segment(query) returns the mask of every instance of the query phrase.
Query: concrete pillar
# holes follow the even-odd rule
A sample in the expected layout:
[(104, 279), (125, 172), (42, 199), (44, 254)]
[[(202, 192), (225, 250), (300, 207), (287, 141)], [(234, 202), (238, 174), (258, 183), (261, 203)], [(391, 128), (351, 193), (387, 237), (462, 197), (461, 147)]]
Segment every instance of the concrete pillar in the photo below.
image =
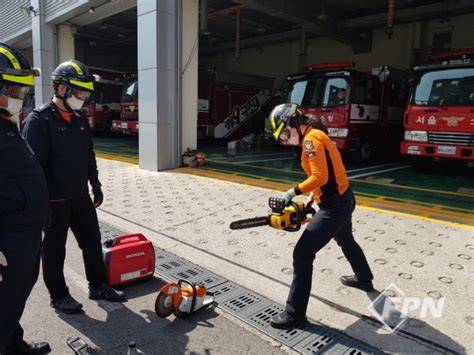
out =
[(55, 47), (54, 26), (50, 24), (45, 24), (44, 1), (40, 0), (31, 0), (31, 6), (37, 11), (36, 15), (32, 14), (32, 31), (33, 53), (33, 66), (41, 68), (41, 76), (36, 78), (35, 89), (35, 104), (37, 107), (48, 101), (54, 93), (51, 80), (51, 74), (56, 65), (55, 54)]
[[(181, 65), (182, 93), (181, 91), (182, 117), (182, 147), (183, 152), (186, 148), (196, 149), (197, 145), (197, 128), (198, 106), (198, 51), (199, 45), (198, 41), (199, 37), (199, 0), (183, 0), (182, 5), (182, 29), (181, 33), (182, 39), (181, 53), (182, 53)], [(207, 13), (205, 16), (207, 20)]]
[(138, 71), (139, 93), (139, 162), (140, 168), (154, 171), (160, 171), (174, 168), (179, 166), (181, 158), (181, 109), (179, 99), (180, 81), (179, 83), (180, 53), (180, 15), (181, 1), (169, 0), (137, 0), (138, 27)]
[(57, 25), (57, 35), (58, 57), (58, 63), (62, 63), (71, 59), (75, 59), (75, 40), (74, 35), (76, 32), (76, 28), (66, 25)]

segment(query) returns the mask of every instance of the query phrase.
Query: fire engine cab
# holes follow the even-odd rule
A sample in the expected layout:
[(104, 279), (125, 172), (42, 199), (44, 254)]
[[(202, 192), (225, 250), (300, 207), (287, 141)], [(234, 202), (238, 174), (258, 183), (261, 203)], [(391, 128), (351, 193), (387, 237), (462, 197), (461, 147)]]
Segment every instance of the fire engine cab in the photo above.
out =
[(138, 121), (138, 85), (137, 74), (128, 74), (124, 76), (124, 82), (122, 94), (120, 102), (120, 118), (112, 121), (112, 132), (128, 134), (134, 136), (138, 135), (139, 124)]
[(354, 62), (335, 62), (309, 65), (304, 72), (293, 74), (288, 77), (289, 87), (287, 102), (298, 104), (305, 115), (319, 117), (328, 128), (329, 134), (334, 144), (342, 151), (348, 154), (351, 160), (358, 163), (369, 163), (377, 157), (387, 157), (392, 151), (396, 152), (403, 135), (403, 113), (408, 93), (408, 73), (388, 67), (374, 68), (371, 73), (354, 70)]
[(422, 163), (426, 158), (438, 160), (443, 158), (464, 160), (471, 167), (474, 163), (474, 48), (442, 53), (432, 56), (429, 63), (413, 68), (415, 75), (405, 115), (405, 135), (404, 140), (401, 144), (401, 154), (416, 156), (415, 162)]

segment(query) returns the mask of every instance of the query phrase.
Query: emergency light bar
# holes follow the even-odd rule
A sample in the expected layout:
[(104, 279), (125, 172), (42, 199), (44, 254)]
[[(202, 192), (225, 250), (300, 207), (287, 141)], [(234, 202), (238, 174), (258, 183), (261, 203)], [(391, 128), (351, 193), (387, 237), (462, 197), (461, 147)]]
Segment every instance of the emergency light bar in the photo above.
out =
[(356, 63), (352, 62), (333, 62), (331, 63), (325, 63), (313, 64), (306, 67), (306, 71), (311, 71), (315, 70), (328, 69), (341, 68), (345, 68), (354, 67)]
[(456, 57), (474, 56), (474, 48), (467, 48), (465, 49), (455, 50), (444, 52), (430, 56), (430, 60), (433, 61), (447, 59), (451, 58)]

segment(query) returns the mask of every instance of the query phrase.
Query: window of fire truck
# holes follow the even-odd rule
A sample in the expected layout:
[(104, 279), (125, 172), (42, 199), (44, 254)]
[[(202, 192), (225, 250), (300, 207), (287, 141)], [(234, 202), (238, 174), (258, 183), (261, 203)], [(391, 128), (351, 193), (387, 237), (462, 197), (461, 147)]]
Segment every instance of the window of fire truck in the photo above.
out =
[(130, 101), (134, 101), (135, 100), (138, 98), (138, 81), (134, 81), (129, 84), (129, 85), (124, 87), (123, 96), (126, 100)]
[(448, 69), (421, 73), (417, 81), (410, 100), (412, 104), (419, 105), (442, 106), (470, 106), (474, 105), (474, 68), (459, 68), (457, 69)]
[(288, 98), (288, 102), (294, 103), (306, 107), (328, 107), (343, 106), (349, 103), (349, 92), (350, 88), (348, 80), (346, 78), (334, 77), (315, 77), (310, 79), (293, 82), (290, 86)]

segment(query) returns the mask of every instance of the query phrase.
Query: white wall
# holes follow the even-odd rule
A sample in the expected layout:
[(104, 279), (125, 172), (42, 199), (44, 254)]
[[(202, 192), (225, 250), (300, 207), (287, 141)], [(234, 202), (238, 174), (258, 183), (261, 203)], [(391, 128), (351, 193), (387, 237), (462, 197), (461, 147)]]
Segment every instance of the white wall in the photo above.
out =
[[(474, 37), (473, 32), (474, 14), (452, 17), (448, 23), (442, 23), (438, 20), (429, 21), (422, 24), (418, 23), (413, 23), (395, 26), (393, 35), (391, 39), (387, 39), (384, 28), (375, 29), (373, 35), (372, 52), (363, 54), (353, 55), (350, 46), (325, 38), (312, 38), (308, 39), (307, 55), (304, 59), (305, 64), (336, 61), (355, 61), (357, 70), (366, 70), (383, 65), (389, 65), (401, 69), (409, 69), (412, 65), (412, 53), (414, 48), (431, 46), (432, 36), (432, 31), (449, 26), (453, 27), (452, 44), (452, 49), (474, 47)], [(292, 41), (260, 47), (264, 51), (258, 51), (255, 47), (241, 50), (241, 60), (236, 60), (233, 52), (226, 52), (213, 55), (204, 55), (200, 57), (201, 63), (211, 67), (215, 65), (218, 70), (233, 71), (269, 76), (275, 78), (275, 88), (279, 88), (288, 74), (299, 71), (299, 41)]]
[(188, 148), (195, 149), (197, 146), (197, 119), (198, 113), (197, 109), (198, 105), (198, 47), (199, 18), (199, 0), (184, 0), (182, 3), (182, 29), (181, 34), (182, 38), (181, 49), (181, 114), (182, 118), (181, 127), (181, 151), (183, 152)]

